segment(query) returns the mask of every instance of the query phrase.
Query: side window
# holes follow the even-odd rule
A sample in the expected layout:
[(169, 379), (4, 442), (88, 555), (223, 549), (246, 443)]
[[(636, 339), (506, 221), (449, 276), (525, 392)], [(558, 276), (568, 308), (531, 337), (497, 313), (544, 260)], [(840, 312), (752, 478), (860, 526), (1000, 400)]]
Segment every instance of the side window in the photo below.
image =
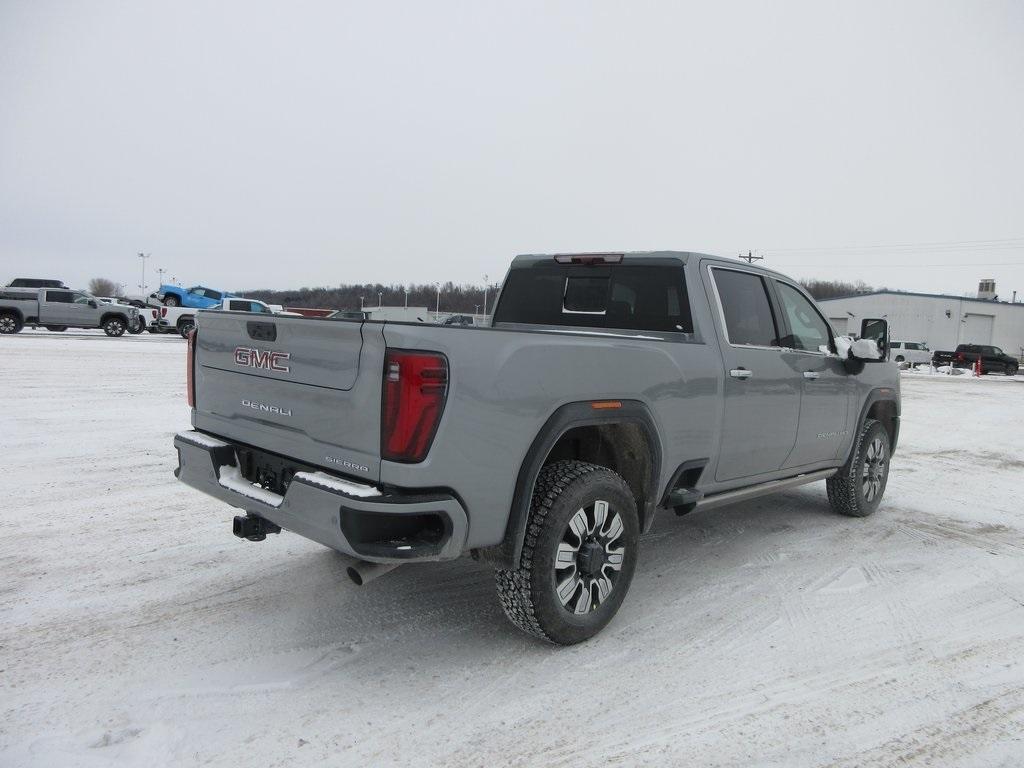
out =
[(204, 288), (196, 286), (188, 290), (187, 292), (203, 298), (207, 294)]
[(206, 298), (218, 301), (222, 300), (222, 293), (220, 292), (209, 289), (204, 289), (204, 294)]
[(73, 303), (80, 304), (88, 304), (91, 299), (91, 297), (86, 294), (78, 293), (74, 293)]
[(779, 346), (778, 334), (765, 284), (760, 276), (754, 273), (725, 269), (713, 269), (714, 280), (720, 300), (729, 342), (734, 345)]
[(234, 311), (250, 311), (249, 303), (241, 301), (236, 300), (232, 300), (228, 302), (228, 309)]
[(826, 323), (807, 298), (791, 285), (776, 281), (780, 299), (789, 325), (790, 335), (782, 339), (782, 345), (795, 349), (811, 351), (828, 351), (831, 347), (831, 336)]
[(70, 291), (60, 291), (48, 290), (46, 293), (46, 302), (72, 303), (73, 295)]

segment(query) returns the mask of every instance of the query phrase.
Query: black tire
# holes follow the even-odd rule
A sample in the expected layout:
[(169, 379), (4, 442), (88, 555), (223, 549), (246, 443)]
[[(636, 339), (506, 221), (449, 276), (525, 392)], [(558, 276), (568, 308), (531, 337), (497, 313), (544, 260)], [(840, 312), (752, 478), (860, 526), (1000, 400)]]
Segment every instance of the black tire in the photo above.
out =
[(164, 305), (171, 307), (177, 307), (181, 305), (180, 299), (177, 295), (171, 294), (165, 297), (163, 301)]
[(63, 332), (67, 330), (67, 326), (63, 326), (55, 325), (51, 326), (47, 325), (49, 326), (45, 326), (46, 330), (53, 332)]
[[(871, 515), (876, 511), (884, 494), (888, 476), (891, 453), (889, 435), (881, 423), (872, 419), (866, 419), (860, 430), (852, 455), (845, 465), (833, 476), (826, 481), (828, 499), (834, 511), (847, 516), (864, 517)], [(880, 460), (876, 455), (881, 447)]]
[(141, 334), (146, 328), (145, 324), (140, 317), (135, 324), (129, 329), (129, 333), (133, 335)]
[(1015, 364), (1007, 364), (1004, 371), (1005, 375), (1010, 376), (1014, 376), (1018, 373), (1019, 366)]
[(194, 319), (185, 319), (178, 323), (178, 331), (182, 338), (187, 338), (189, 333), (196, 327)]
[(894, 362), (903, 362), (905, 358), (904, 357), (903, 355), (898, 355), (894, 358)]
[(21, 331), (23, 327), (23, 322), (16, 314), (10, 313), (0, 314), (0, 334), (8, 335), (9, 334), (15, 334)]
[[(560, 645), (573, 645), (593, 637), (614, 617), (628, 590), (635, 571), (638, 554), (639, 524), (635, 498), (623, 479), (616, 473), (604, 467), (580, 461), (560, 461), (542, 468), (535, 484), (522, 554), (516, 569), (495, 569), (498, 597), (509, 620), (524, 632)], [(571, 525), (580, 511), (590, 529), (579, 536)], [(602, 524), (597, 505), (605, 501)], [(561, 582), (565, 599), (559, 597), (558, 587)]]
[(126, 324), (124, 320), (119, 317), (112, 317), (103, 322), (103, 329), (107, 336), (112, 337), (120, 337), (126, 332)]

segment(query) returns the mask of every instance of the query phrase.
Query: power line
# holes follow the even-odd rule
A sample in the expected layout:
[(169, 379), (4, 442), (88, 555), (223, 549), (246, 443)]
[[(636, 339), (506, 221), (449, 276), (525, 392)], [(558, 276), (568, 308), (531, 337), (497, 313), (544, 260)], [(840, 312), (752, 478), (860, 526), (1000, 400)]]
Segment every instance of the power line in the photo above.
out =
[(962, 247), (966, 249), (1011, 248), (1024, 247), (1024, 237), (972, 240), (930, 241), (911, 243), (852, 245), (831, 246), (783, 248), (768, 248), (763, 250), (778, 252), (814, 252), (857, 250), (866, 250), (908, 248), (914, 248), (931, 249), (937, 247)]

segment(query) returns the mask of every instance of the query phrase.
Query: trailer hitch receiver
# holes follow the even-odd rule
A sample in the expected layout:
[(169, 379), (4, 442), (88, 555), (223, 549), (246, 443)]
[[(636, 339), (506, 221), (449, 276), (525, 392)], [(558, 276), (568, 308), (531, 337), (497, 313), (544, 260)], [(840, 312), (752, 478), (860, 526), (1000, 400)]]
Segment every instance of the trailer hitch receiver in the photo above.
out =
[(281, 532), (281, 527), (257, 515), (249, 514), (245, 516), (235, 516), (233, 520), (233, 534), (237, 537), (256, 542), (264, 540), (268, 534), (277, 534)]

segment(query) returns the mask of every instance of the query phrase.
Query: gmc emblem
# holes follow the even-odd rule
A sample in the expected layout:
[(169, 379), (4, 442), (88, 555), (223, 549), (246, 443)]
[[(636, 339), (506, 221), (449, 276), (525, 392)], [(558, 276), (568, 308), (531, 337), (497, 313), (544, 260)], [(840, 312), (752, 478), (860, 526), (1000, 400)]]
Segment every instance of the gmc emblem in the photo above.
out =
[(259, 350), (252, 347), (235, 347), (234, 354), (234, 363), (240, 366), (270, 370), (280, 372), (289, 372), (290, 368), (287, 362), (290, 358), (290, 353), (286, 352)]

